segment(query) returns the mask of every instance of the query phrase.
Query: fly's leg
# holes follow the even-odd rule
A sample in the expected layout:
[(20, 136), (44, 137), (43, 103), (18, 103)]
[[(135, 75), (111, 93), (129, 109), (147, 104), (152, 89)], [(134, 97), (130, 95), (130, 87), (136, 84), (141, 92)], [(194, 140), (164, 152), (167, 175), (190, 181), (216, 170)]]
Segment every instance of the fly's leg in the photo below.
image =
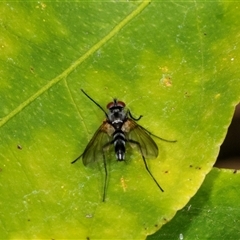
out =
[(129, 115), (133, 120), (138, 121), (144, 116), (140, 115), (138, 118), (134, 118), (131, 113), (132, 112), (128, 111)]
[(106, 160), (104, 150), (105, 149), (114, 143), (113, 142), (113, 141), (106, 143), (102, 148), (103, 159), (105, 174), (104, 186), (103, 193), (103, 197), (102, 201), (105, 202), (106, 192), (107, 185), (108, 175)]
[(139, 143), (139, 142), (129, 139), (128, 142), (129, 142), (133, 144), (137, 145), (140, 151), (144, 164), (147, 171), (154, 181), (158, 187), (163, 193), (164, 191), (154, 177), (150, 171), (146, 162), (146, 160), (143, 154), (142, 149)]
[[(161, 140), (166, 142), (170, 142), (174, 143), (178, 141), (176, 140), (168, 140), (160, 137), (152, 133), (145, 128), (141, 126), (138, 127), (140, 127), (150, 135), (155, 137)], [(128, 111), (129, 115), (133, 120), (138, 121), (144, 116), (142, 115), (141, 114), (138, 118), (134, 118), (131, 113), (132, 112)]]
[[(108, 174), (106, 162), (104, 151), (104, 147), (105, 148), (111, 144), (113, 143), (111, 142), (109, 143), (107, 143), (102, 149), (103, 159), (105, 174), (104, 186), (103, 195), (102, 201), (105, 202), (106, 190), (106, 189)], [(82, 156), (84, 154), (82, 154), (73, 161), (70, 163), (72, 164), (79, 160)]]
[(71, 164), (75, 163), (77, 161), (81, 158), (83, 154), (81, 154), (81, 155), (71, 162)]
[[(107, 184), (108, 174), (106, 160), (104, 150), (105, 149), (114, 143), (112, 141), (107, 143), (102, 147), (103, 162), (104, 164), (105, 178), (104, 183), (103, 196), (102, 201), (105, 202), (106, 192)], [(70, 163), (72, 164), (79, 160), (83, 155), (84, 153), (82, 154)]]
[(105, 173), (104, 187), (103, 192), (103, 196), (102, 201), (105, 202), (106, 190), (107, 181), (108, 175), (107, 167), (106, 162), (104, 151), (104, 148), (102, 149), (103, 159)]
[(163, 141), (173, 143), (177, 142), (177, 140), (168, 140), (160, 137), (152, 133), (145, 128), (139, 125), (139, 127), (143, 129), (145, 131), (150, 135), (155, 137)]

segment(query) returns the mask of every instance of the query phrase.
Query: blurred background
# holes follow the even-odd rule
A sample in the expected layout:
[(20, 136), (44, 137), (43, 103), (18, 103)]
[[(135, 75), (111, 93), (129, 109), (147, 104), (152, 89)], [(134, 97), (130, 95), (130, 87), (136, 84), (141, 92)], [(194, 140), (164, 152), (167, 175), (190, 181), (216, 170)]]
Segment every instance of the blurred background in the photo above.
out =
[(230, 125), (225, 139), (220, 149), (219, 155), (217, 160), (214, 166), (220, 168), (236, 169), (240, 169), (240, 104), (238, 104), (235, 109), (235, 112), (232, 121)]

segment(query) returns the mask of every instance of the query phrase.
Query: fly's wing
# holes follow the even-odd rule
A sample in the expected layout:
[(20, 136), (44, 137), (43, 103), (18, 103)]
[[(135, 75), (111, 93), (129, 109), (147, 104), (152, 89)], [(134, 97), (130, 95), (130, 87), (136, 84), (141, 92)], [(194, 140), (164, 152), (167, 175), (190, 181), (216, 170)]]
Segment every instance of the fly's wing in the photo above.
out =
[(95, 162), (101, 159), (102, 161), (103, 159), (103, 150), (104, 145), (105, 145), (111, 141), (111, 136), (114, 130), (112, 126), (108, 123), (107, 122), (103, 122), (103, 123), (97, 130), (85, 149), (82, 155), (83, 164), (86, 165), (87, 165), (90, 163)]
[(130, 145), (134, 145), (133, 141), (131, 144), (131, 140), (132, 140), (139, 143), (142, 153), (143, 154), (145, 158), (156, 158), (158, 155), (158, 148), (156, 144), (149, 134), (149, 132), (139, 125), (133, 120), (131, 119), (126, 119), (128, 120), (124, 123), (123, 130), (126, 134), (128, 140), (130, 140)]

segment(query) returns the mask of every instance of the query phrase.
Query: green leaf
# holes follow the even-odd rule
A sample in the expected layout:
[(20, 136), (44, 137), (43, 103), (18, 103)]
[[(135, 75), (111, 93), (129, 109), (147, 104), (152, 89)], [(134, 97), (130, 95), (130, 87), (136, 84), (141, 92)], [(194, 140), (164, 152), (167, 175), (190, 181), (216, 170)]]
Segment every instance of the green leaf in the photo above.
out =
[(148, 237), (147, 240), (162, 239), (235, 239), (240, 239), (239, 222), (240, 207), (239, 198), (240, 192), (239, 188), (240, 180), (240, 173), (234, 170), (221, 170), (214, 168), (209, 174), (198, 192), (183, 209), (179, 211), (170, 223), (166, 224), (163, 228), (153, 235)]
[[(143, 239), (157, 230), (165, 223), (171, 220), (177, 211), (185, 206), (191, 197), (195, 194), (214, 163), (240, 95), (239, 70), (239, 42), (237, 34), (238, 27), (235, 23), (239, 20), (237, 3), (217, 3), (189, 2), (185, 3), (165, 2), (129, 2), (58, 3), (46, 2), (10, 2), (0, 4), (1, 56), (0, 118), (1, 153), (0, 174), (1, 207), (0, 238), (91, 238), (112, 238)], [(141, 156), (136, 149), (128, 149), (126, 163), (116, 162), (112, 148), (107, 156), (109, 175), (105, 203), (101, 203), (104, 180), (104, 171), (101, 161), (96, 168), (84, 167), (81, 161), (71, 166), (70, 162), (80, 155), (104, 118), (104, 113), (80, 92), (81, 87), (103, 107), (115, 97), (125, 102), (135, 117), (144, 116), (138, 123), (153, 133), (163, 138), (177, 141), (177, 143), (168, 143), (155, 139), (159, 149), (159, 158), (147, 160), (150, 170), (164, 190), (164, 194), (160, 191), (145, 169)]]

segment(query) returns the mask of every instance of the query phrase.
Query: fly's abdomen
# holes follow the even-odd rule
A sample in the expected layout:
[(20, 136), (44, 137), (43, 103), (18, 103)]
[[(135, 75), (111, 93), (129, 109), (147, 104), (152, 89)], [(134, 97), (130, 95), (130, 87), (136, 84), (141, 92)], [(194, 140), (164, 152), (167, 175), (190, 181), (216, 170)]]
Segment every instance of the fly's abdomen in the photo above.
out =
[(126, 139), (124, 134), (121, 130), (117, 130), (113, 135), (113, 142), (114, 144), (116, 157), (118, 161), (123, 161), (125, 158), (125, 147)]

